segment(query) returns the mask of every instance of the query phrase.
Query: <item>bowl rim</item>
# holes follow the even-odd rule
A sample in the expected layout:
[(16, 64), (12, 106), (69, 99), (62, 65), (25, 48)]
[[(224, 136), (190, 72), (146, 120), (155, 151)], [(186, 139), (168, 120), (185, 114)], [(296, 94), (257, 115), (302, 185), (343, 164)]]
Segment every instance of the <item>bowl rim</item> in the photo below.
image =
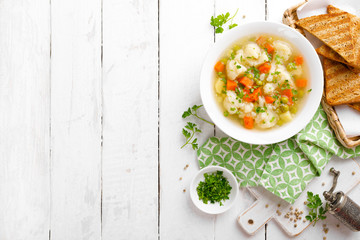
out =
[[(228, 210), (233, 206), (237, 199), (239, 194), (239, 184), (236, 178), (232, 172), (226, 168), (219, 166), (211, 165), (206, 167), (205, 167), (198, 171), (192, 179), (190, 185), (190, 197), (194, 205), (200, 210), (205, 213), (210, 214), (218, 214), (223, 213)], [(208, 207), (212, 204), (211, 203), (207, 204), (202, 203), (199, 199), (198, 201), (198, 196), (196, 190), (196, 186), (195, 186), (198, 178), (204, 176), (201, 176), (205, 173), (211, 173), (217, 171), (222, 171), (228, 175), (230, 176), (230, 180), (227, 176), (225, 176), (229, 182), (232, 188), (231, 191), (235, 191), (235, 194), (226, 201), (230, 201), (228, 205), (222, 205), (224, 206), (217, 205), (213, 205), (214, 207), (212, 210), (211, 207)], [(230, 195), (231, 196), (231, 192)]]
[[(224, 133), (237, 140), (251, 144), (271, 144), (281, 142), (292, 137), (304, 128), (308, 124), (315, 114), (320, 104), (324, 87), (323, 70), (320, 59), (311, 43), (299, 32), (283, 24), (269, 21), (257, 21), (242, 24), (235, 28), (224, 33), (221, 39), (214, 43), (208, 51), (202, 65), (200, 77), (200, 95), (205, 109), (211, 119)], [(213, 63), (218, 60), (221, 53), (237, 40), (248, 35), (260, 34), (258, 33), (264, 33), (278, 36), (288, 41), (300, 51), (304, 57), (309, 70), (310, 86), (312, 90), (311, 95), (307, 96), (303, 105), (292, 121), (276, 129), (260, 130), (248, 130), (236, 124), (229, 119), (225, 120), (220, 108), (216, 106), (217, 110), (214, 110), (214, 105), (217, 105), (214, 94), (213, 79), (213, 72), (209, 73), (209, 65), (213, 69)], [(260, 25), (264, 25), (265, 31), (257, 30)], [(251, 33), (242, 33), (245, 29), (250, 29)], [(220, 52), (215, 58), (213, 54), (220, 51)], [(213, 93), (211, 97), (208, 97), (210, 91)], [(210, 85), (208, 76), (210, 73)], [(273, 30), (277, 32), (266, 32)], [(310, 60), (311, 64), (306, 62)], [(271, 132), (275, 134), (267, 134)], [(293, 40), (288, 39), (293, 37)]]

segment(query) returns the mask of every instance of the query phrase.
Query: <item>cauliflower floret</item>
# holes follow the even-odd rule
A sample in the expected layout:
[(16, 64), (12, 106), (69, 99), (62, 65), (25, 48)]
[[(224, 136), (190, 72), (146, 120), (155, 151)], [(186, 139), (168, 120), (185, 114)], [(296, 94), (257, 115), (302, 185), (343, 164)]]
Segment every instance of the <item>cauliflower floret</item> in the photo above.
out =
[(300, 77), (302, 73), (302, 67), (300, 66), (296, 66), (296, 69), (291, 70), (290, 72), (293, 76), (298, 77)]
[(247, 70), (245, 66), (241, 65), (241, 64), (234, 60), (229, 60), (227, 63), (226, 69), (228, 78), (231, 80), (233, 80), (241, 74), (242, 74)]
[(224, 100), (223, 105), (226, 110), (231, 114), (235, 114), (241, 106), (239, 99), (234, 91), (232, 91), (228, 90), (226, 95), (227, 95)]
[(292, 88), (295, 88), (295, 85), (293, 80), (290, 74), (283, 65), (278, 65), (276, 71), (278, 74), (273, 77), (277, 80), (277, 83), (281, 84), (285, 83), (286, 80), (288, 80), (288, 82)]
[(268, 82), (272, 82), (273, 80), (273, 75), (275, 71), (276, 67), (276, 64), (274, 59), (271, 63), (271, 66), (270, 71), (266, 80)]
[(265, 98), (262, 96), (260, 96), (258, 100), (259, 107), (264, 107), (265, 103)]
[(258, 127), (265, 129), (266, 128), (270, 128), (276, 125), (277, 122), (279, 118), (278, 115), (271, 110), (267, 110), (267, 111), (259, 113), (256, 117), (255, 119), (255, 123), (256, 123)]
[(244, 48), (244, 54), (246, 58), (250, 58), (257, 59), (259, 58), (261, 54), (261, 50), (259, 46), (255, 43), (251, 42), (252, 43), (248, 43)]
[(234, 59), (235, 61), (241, 64), (244, 64), (245, 62), (246, 56), (245, 58), (243, 49), (241, 49), (237, 51)]
[(260, 80), (263, 81), (265, 80), (266, 76), (266, 75), (267, 74), (264, 73), (260, 74)]
[(241, 103), (240, 102), (239, 109), (240, 109), (239, 113), (239, 117), (242, 118), (246, 115), (252, 115), (252, 112), (254, 108), (254, 104), (250, 102), (249, 103), (245, 102)]
[(245, 61), (249, 66), (256, 66), (256, 67), (264, 63), (264, 62), (268, 62), (269, 60), (268, 56), (265, 51), (262, 50), (262, 52), (259, 58), (259, 59), (250, 58), (246, 58)]
[(264, 94), (269, 95), (273, 94), (276, 88), (276, 85), (273, 83), (266, 83), (263, 88)]
[(273, 43), (275, 50), (275, 54), (282, 58), (285, 61), (287, 61), (291, 55), (292, 54), (292, 50), (290, 45), (285, 42), (280, 40), (277, 40), (273, 42)]
[(258, 64), (263, 64), (261, 63), (269, 62), (269, 58), (265, 51), (262, 51), (262, 53), (258, 61)]

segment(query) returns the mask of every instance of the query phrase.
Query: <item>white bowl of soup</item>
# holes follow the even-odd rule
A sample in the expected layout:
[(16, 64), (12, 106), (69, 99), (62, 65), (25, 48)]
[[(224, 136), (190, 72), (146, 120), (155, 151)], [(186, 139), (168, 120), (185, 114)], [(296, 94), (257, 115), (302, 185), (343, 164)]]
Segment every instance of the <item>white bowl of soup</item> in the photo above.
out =
[(317, 111), (321, 100), (323, 89), (323, 73), (321, 63), (313, 47), (305, 37), (293, 29), (282, 24), (271, 22), (254, 22), (245, 24), (225, 33), (212, 47), (206, 57), (201, 71), (200, 88), (203, 104), (212, 121), (225, 133), (238, 140), (253, 144), (269, 144), (283, 141), (293, 136), (306, 126)]

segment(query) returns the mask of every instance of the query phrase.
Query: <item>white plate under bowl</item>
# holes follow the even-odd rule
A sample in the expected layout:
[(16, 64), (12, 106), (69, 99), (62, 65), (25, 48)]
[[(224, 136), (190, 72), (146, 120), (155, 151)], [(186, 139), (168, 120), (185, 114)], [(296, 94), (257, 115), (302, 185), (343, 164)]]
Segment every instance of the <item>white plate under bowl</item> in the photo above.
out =
[[(192, 181), (190, 187), (190, 196), (195, 206), (202, 211), (209, 214), (219, 214), (224, 212), (231, 208), (235, 202), (237, 198), (239, 190), (239, 186), (237, 181), (235, 177), (228, 169), (218, 166), (208, 166), (199, 171), (195, 176)], [(206, 204), (199, 200), (198, 194), (196, 189), (200, 181), (204, 181), (204, 173), (212, 173), (217, 171), (222, 171), (224, 177), (228, 180), (230, 185), (232, 188), (228, 199), (224, 201), (222, 206), (218, 203), (213, 203), (215, 204), (210, 203)]]
[[(323, 72), (321, 63), (318, 56), (313, 47), (305, 37), (295, 30), (283, 24), (272, 22), (261, 21), (263, 22), (254, 22), (241, 25), (223, 34), (220, 40), (215, 43), (209, 51), (206, 57), (201, 71), (200, 84), (200, 91), (203, 104), (209, 116), (216, 125), (226, 134), (240, 141), (252, 144), (270, 144), (280, 142), (289, 138), (297, 133), (307, 125), (314, 115), (319, 106), (323, 91)], [(292, 121), (280, 127), (263, 131), (254, 129), (250, 130), (246, 129), (238, 124), (225, 117), (215, 98), (214, 81), (214, 66), (225, 50), (238, 40), (244, 37), (262, 33), (273, 35), (283, 38), (293, 44), (300, 52), (304, 58), (304, 62), (309, 70), (309, 84), (308, 88), (313, 89), (304, 99), (303, 105), (297, 113)]]

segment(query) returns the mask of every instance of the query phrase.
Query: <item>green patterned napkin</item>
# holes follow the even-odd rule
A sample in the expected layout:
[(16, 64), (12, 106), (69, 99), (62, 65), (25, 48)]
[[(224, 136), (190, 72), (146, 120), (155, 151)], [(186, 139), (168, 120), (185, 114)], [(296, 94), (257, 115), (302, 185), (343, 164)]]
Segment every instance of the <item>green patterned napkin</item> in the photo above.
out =
[(224, 138), (210, 137), (197, 152), (200, 169), (209, 165), (217, 165), (225, 167), (234, 173), (242, 187), (249, 186), (261, 186), (290, 203), (294, 203), (308, 184), (314, 177), (319, 176), (327, 163), (334, 154), (345, 159), (360, 156), (360, 146), (350, 149), (343, 147), (337, 140), (329, 126), (325, 112), (320, 106), (314, 117), (306, 127), (293, 137), (280, 143), (269, 145), (253, 145), (237, 141), (229, 137)]

